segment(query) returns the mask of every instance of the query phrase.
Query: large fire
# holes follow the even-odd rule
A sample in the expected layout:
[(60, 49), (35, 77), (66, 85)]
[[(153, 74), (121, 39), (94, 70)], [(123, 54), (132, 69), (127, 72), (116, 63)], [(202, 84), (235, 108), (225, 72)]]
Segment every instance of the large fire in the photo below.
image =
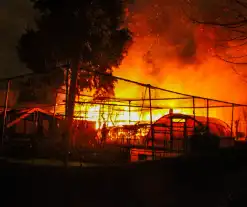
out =
[[(178, 92), (188, 94), (243, 104), (247, 102), (245, 94), (246, 85), (231, 67), (232, 66), (214, 57), (214, 44), (219, 37), (214, 28), (209, 28), (191, 24), (175, 6), (169, 1), (164, 1), (154, 0), (149, 3), (143, 3), (137, 1), (136, 5), (131, 6), (128, 21), (128, 25), (133, 33), (134, 42), (129, 51), (120, 68), (115, 69), (114, 75)], [(127, 100), (122, 106), (112, 106), (124, 103), (111, 100), (106, 101), (103, 105), (99, 104), (76, 104), (75, 108), (75, 112), (83, 117), (87, 120), (96, 121), (98, 129), (105, 123), (109, 126), (128, 124), (134, 124), (140, 121), (149, 122), (150, 118), (148, 95), (145, 87), (138, 86), (121, 81), (119, 81), (115, 89), (115, 94), (118, 99), (146, 99), (143, 101), (131, 101), (130, 107)], [(154, 121), (169, 112), (169, 108), (173, 108), (175, 112), (189, 114), (193, 114), (192, 103), (192, 99), (178, 100), (166, 100), (152, 101), (152, 106), (161, 108), (163, 109), (154, 108), (152, 111), (152, 120)], [(230, 124), (231, 118), (231, 108), (214, 108), (209, 110), (209, 116), (216, 117), (225, 121)], [(152, 90), (152, 98), (168, 98), (183, 97), (177, 95), (156, 90)], [(201, 115), (206, 116), (206, 108), (202, 109), (196, 109), (196, 115)], [(205, 100), (196, 99), (196, 106), (206, 106)], [(211, 102), (210, 105), (222, 105), (221, 103)], [(240, 112), (234, 118), (235, 120), (240, 118)], [(135, 103), (138, 107), (134, 107)]]

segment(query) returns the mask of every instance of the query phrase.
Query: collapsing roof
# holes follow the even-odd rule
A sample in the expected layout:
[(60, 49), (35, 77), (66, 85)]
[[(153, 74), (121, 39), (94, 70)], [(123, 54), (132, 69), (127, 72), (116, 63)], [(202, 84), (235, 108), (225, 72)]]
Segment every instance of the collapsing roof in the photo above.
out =
[[(34, 108), (30, 109), (16, 110), (12, 110), (8, 111), (9, 116), (10, 114), (14, 114), (15, 116), (15, 118), (10, 121), (11, 122), (7, 123), (6, 127), (9, 128), (16, 124), (22, 120), (28, 117), (32, 114), (35, 113), (39, 113), (43, 114), (47, 116), (53, 117), (53, 114), (49, 112), (39, 108)], [(56, 119), (58, 118), (57, 116)]]

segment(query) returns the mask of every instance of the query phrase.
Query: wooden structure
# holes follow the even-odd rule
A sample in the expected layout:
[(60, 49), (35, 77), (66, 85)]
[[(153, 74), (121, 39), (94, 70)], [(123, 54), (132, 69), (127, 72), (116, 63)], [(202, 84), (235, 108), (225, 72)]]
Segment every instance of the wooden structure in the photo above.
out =
[[(15, 109), (7, 111), (6, 118), (4, 134), (4, 142), (12, 141), (18, 139), (30, 139), (35, 138), (35, 139), (52, 137), (54, 139), (59, 137), (59, 132), (61, 128), (62, 121), (59, 117), (54, 117), (52, 113), (46, 111), (40, 108), (34, 108), (30, 109), (25, 109), (15, 110)], [(0, 124), (3, 125), (3, 123)]]
[[(14, 110), (8, 110), (6, 116), (6, 120), (4, 134), (4, 143), (23, 142), (21, 143), (30, 142), (40, 142), (48, 141), (54, 144), (61, 145), (62, 140), (66, 130), (65, 121), (62, 117), (58, 116), (54, 116), (54, 114), (40, 108), (31, 108), (27, 109)], [(95, 144), (94, 142), (96, 134), (96, 123), (88, 121), (80, 120), (74, 120), (73, 129), (73, 147), (80, 147)], [(3, 113), (0, 115), (3, 116)]]

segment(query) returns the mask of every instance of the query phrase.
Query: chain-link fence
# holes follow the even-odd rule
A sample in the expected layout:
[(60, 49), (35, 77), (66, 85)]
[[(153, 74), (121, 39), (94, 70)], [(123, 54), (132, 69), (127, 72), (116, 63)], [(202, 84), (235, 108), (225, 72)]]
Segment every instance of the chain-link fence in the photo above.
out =
[[(124, 148), (135, 153), (139, 150), (152, 155), (156, 154), (168, 156), (178, 155), (188, 150), (188, 141), (194, 135), (200, 133), (209, 133), (226, 140), (229, 140), (220, 145), (226, 147), (230, 144), (229, 139), (244, 138), (247, 131), (247, 111), (244, 105), (184, 94), (149, 85), (147, 80), (141, 83), (126, 79), (96, 72), (82, 71), (78, 77), (78, 88), (75, 100), (74, 121), (71, 139), (71, 149), (82, 149), (89, 148), (95, 150), (101, 148), (117, 149)], [(70, 82), (66, 70), (58, 69), (48, 74), (30, 74), (3, 80), (0, 83), (1, 92), (0, 97), (2, 111), (1, 115), (2, 145), (12, 146), (15, 140), (24, 140), (27, 136), (31, 140), (27, 147), (44, 145), (43, 150), (44, 156), (48, 151), (52, 154), (60, 153), (62, 157), (64, 135), (66, 128), (66, 106)], [(88, 84), (92, 88), (85, 88)]]

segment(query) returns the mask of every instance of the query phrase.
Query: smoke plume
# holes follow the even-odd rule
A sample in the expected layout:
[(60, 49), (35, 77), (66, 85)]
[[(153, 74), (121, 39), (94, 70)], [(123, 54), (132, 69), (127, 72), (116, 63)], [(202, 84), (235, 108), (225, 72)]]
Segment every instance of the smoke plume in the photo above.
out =
[[(196, 14), (198, 19), (204, 19), (212, 17), (219, 18), (219, 13), (221, 18), (229, 20), (231, 15), (229, 13), (225, 14), (227, 2), (219, 1), (192, 0), (193, 5), (190, 9), (180, 0), (136, 0), (134, 4), (130, 5), (127, 24), (133, 33), (134, 37), (134, 43), (130, 49), (120, 68), (116, 70), (115, 74), (121, 76), (134, 80), (151, 84), (168, 89), (180, 92), (201, 96), (231, 101), (241, 103), (246, 103), (247, 97), (244, 96), (246, 84), (236, 72), (232, 69), (232, 65), (220, 60), (214, 56), (216, 44), (227, 37), (228, 32), (220, 28), (195, 24), (187, 16)], [(120, 84), (116, 88), (116, 95), (127, 94), (136, 97), (138, 92), (130, 92)], [(222, 47), (220, 52), (225, 52), (226, 48)]]

